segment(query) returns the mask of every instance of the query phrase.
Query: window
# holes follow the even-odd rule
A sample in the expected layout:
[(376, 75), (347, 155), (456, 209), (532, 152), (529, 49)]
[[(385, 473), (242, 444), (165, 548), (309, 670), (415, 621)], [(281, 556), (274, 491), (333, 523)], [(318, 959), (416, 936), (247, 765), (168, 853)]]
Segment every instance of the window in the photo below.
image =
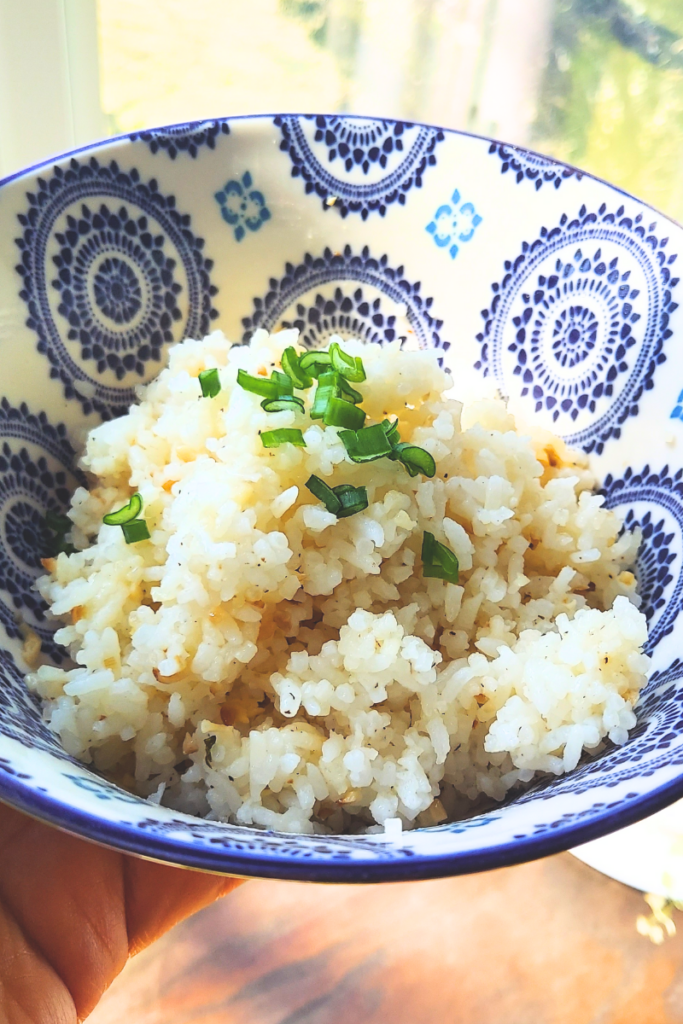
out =
[(240, 113), (339, 111), (426, 121), (526, 145), (588, 169), (683, 219), (683, 3), (679, 0), (419, 0), (0, 0), (0, 174), (6, 174), (56, 153), (111, 135), (158, 125)]

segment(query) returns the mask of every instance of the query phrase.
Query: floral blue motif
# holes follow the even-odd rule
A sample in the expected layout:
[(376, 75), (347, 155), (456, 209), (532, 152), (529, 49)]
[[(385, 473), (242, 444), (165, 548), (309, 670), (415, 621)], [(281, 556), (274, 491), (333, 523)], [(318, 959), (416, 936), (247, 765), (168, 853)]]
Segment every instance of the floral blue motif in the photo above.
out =
[(671, 413), (670, 418), (683, 420), (683, 390), (679, 394), (676, 405), (675, 406)]
[(533, 243), (523, 242), (520, 254), (513, 260), (506, 260), (503, 280), (492, 285), (493, 300), (483, 312), (484, 329), (477, 337), (482, 351), (475, 367), (496, 380), (503, 394), (527, 399), (534, 412), (572, 444), (600, 453), (610, 438), (618, 438), (626, 418), (637, 415), (642, 394), (653, 387), (655, 371), (665, 359), (664, 345), (670, 336), (669, 317), (679, 304), (671, 297), (679, 279), (671, 273), (677, 255), (667, 253), (668, 238), (656, 235), (656, 223), (643, 224), (643, 213), (628, 217), (623, 206), (610, 213), (604, 203), (595, 214), (582, 207), (575, 219), (563, 214), (558, 227), (543, 230)]
[(458, 242), (462, 243), (470, 241), (473, 237), (476, 229), (482, 221), (482, 216), (477, 213), (474, 206), (471, 202), (462, 202), (459, 190), (455, 189), (452, 195), (450, 204), (443, 204), (437, 209), (433, 219), (427, 224), (426, 229), (432, 236), (437, 246), (447, 248), (452, 260), (457, 256), (459, 249)]
[(510, 170), (514, 176), (518, 184), (528, 180), (533, 183), (536, 190), (540, 190), (544, 184), (552, 185), (556, 189), (569, 178), (575, 177), (578, 182), (584, 177), (583, 173), (577, 169), (555, 161), (529, 150), (501, 143), (491, 142), (489, 149), (489, 153), (498, 157), (501, 162), (501, 173), (505, 174)]
[(129, 137), (132, 141), (139, 139), (145, 142), (153, 154), (163, 151), (173, 160), (182, 153), (186, 153), (194, 160), (203, 147), (213, 150), (220, 135), (227, 136), (230, 132), (229, 123), (225, 120), (209, 120), (184, 123), (173, 126), (131, 133)]
[(219, 205), (223, 219), (233, 228), (236, 241), (241, 241), (244, 237), (247, 229), (251, 231), (257, 231), (271, 216), (270, 212), (265, 204), (265, 198), (261, 192), (252, 188), (253, 183), (251, 175), (247, 170), (242, 176), (241, 181), (233, 180), (228, 181), (224, 187), (214, 195)]
[(424, 172), (436, 163), (436, 146), (445, 138), (442, 130), (403, 122), (339, 115), (277, 116), (275, 122), (282, 132), (281, 150), (289, 155), (292, 165), (291, 176), (303, 180), (306, 194), (315, 194), (321, 199), (323, 211), (334, 209), (344, 218), (350, 213), (359, 214), (364, 221), (372, 211), (384, 216), (392, 203), (405, 204), (409, 191), (422, 187)]
[[(403, 266), (391, 267), (387, 256), (373, 257), (367, 246), (356, 254), (348, 244), (341, 253), (333, 253), (328, 247), (318, 258), (306, 253), (300, 264), (286, 263), (283, 277), (270, 280), (270, 287), (265, 296), (254, 298), (252, 314), (242, 320), (245, 342), (257, 328), (273, 329), (277, 325), (299, 327), (302, 343), (309, 347), (321, 346), (333, 333), (380, 343), (399, 338), (406, 341), (408, 331), (412, 332), (421, 346), (446, 351), (451, 345), (440, 336), (442, 321), (435, 318), (431, 311), (433, 299), (422, 296), (420, 283), (411, 283), (405, 278)], [(398, 324), (396, 307), (405, 307), (404, 323)], [(386, 308), (388, 298), (394, 307)]]
[[(24, 282), (20, 294), (28, 309), (27, 325), (38, 335), (38, 350), (49, 358), (51, 376), (60, 380), (67, 398), (78, 400), (87, 414), (94, 409), (104, 418), (122, 414), (134, 399), (134, 384), (158, 372), (164, 346), (188, 336), (203, 336), (217, 313), (211, 302), (217, 290), (208, 277), (213, 263), (203, 254), (204, 240), (193, 236), (189, 216), (178, 211), (174, 197), (162, 195), (155, 180), (144, 183), (135, 169), (123, 173), (115, 161), (103, 166), (93, 156), (85, 163), (73, 158), (67, 169), (55, 165), (52, 175), (37, 179), (37, 190), (27, 193), (29, 208), (18, 216), (24, 232), (16, 241), (22, 259), (16, 270)], [(57, 292), (56, 311), (48, 297)]]

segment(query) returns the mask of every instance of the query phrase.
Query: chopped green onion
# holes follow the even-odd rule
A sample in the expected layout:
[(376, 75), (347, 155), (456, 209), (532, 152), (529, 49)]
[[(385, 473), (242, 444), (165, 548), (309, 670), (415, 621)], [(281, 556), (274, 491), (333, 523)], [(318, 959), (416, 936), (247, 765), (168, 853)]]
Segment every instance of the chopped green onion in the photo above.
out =
[(306, 444), (301, 430), (297, 428), (282, 428), (270, 431), (265, 431), (261, 433), (261, 440), (265, 448), (275, 448), (287, 443), (304, 448)]
[(267, 399), (273, 399), (292, 394), (293, 390), (292, 382), (288, 376), (275, 370), (270, 378), (251, 375), (239, 368), (237, 376), (237, 382), (243, 389)]
[(265, 400), (261, 403), (261, 407), (267, 412), (276, 412), (288, 410), (304, 412), (304, 403), (302, 399), (297, 396), (291, 395), (281, 395), (275, 398), (270, 398)]
[(67, 516), (57, 513), (52, 510), (48, 510), (45, 515), (44, 522), (48, 529), (58, 534), (66, 534), (72, 529), (73, 523)]
[(327, 511), (336, 515), (340, 510), (342, 506), (341, 500), (337, 495), (325, 482), (313, 474), (305, 485), (314, 496), (323, 502)]
[(332, 366), (336, 371), (349, 380), (358, 383), (365, 381), (366, 376), (361, 358), (348, 355), (341, 348), (337, 342), (330, 344), (329, 350)]
[(331, 398), (339, 397), (340, 391), (337, 380), (338, 374), (331, 372), (322, 374), (318, 380), (318, 384), (315, 392), (313, 404), (310, 413), (311, 419), (319, 419), (323, 418), (327, 405)]
[(330, 369), (331, 359), (329, 352), (325, 352), (320, 350), (313, 350), (306, 353), (300, 357), (299, 364), (300, 369), (308, 375), (317, 378), (323, 373)]
[(204, 740), (205, 750), (205, 761), (208, 767), (212, 767), (212, 750), (217, 741), (217, 735), (213, 734), (208, 737)]
[(310, 414), (312, 419), (323, 419), (329, 402), (332, 398), (348, 400), (355, 405), (362, 401), (363, 396), (352, 388), (345, 379), (335, 371), (328, 371), (320, 374)]
[(291, 380), (295, 388), (303, 390), (311, 387), (314, 379), (302, 370), (300, 364), (300, 359), (292, 345), (284, 350), (281, 358), (282, 368)]
[(137, 519), (132, 521), (121, 524), (122, 530), (126, 543), (130, 544), (149, 539), (150, 535), (146, 521), (141, 519)]
[(326, 510), (340, 518), (348, 517), (362, 511), (368, 507), (367, 491), (365, 487), (355, 487), (349, 484), (344, 484), (331, 488), (317, 476), (312, 475), (305, 485), (325, 506)]
[(407, 443), (399, 443), (394, 446), (390, 457), (401, 462), (408, 471), (411, 476), (415, 476), (419, 472), (428, 477), (434, 477), (436, 470), (436, 465), (433, 456), (423, 448)]
[(70, 542), (66, 541), (66, 535), (73, 529), (73, 523), (68, 517), (52, 510), (48, 510), (45, 515), (43, 521), (45, 526), (53, 535), (50, 539), (50, 549), (47, 553), (48, 557), (54, 557), (62, 552), (68, 555), (73, 554), (76, 550)]
[(448, 547), (436, 540), (433, 534), (424, 531), (421, 556), (423, 564), (423, 577), (440, 579), (457, 584), (459, 576), (459, 565), (457, 557)]
[(351, 460), (357, 463), (374, 461), (390, 454), (393, 451), (383, 424), (376, 424), (361, 429), (356, 432), (349, 430), (342, 430), (339, 435)]
[(221, 385), (217, 368), (211, 368), (200, 372), (198, 378), (203, 396), (210, 398), (217, 396), (221, 390)]
[(400, 442), (400, 435), (398, 429), (398, 420), (395, 420), (392, 424), (387, 418), (382, 422), (382, 426), (385, 431), (389, 444), (393, 447)]
[(333, 489), (334, 494), (339, 500), (341, 504), (340, 510), (336, 513), (339, 518), (345, 518), (358, 513), (362, 511), (368, 507), (368, 502), (367, 491), (364, 486), (356, 487), (349, 485), (339, 485)]
[(270, 379), (277, 381), (279, 389), (279, 396), (286, 395), (291, 395), (293, 392), (293, 383), (291, 379), (288, 375), (277, 370), (274, 370)]
[(330, 397), (323, 414), (323, 423), (328, 426), (336, 426), (358, 431), (363, 425), (366, 417), (365, 412), (351, 403), (340, 398)]
[(338, 385), (345, 397), (357, 405), (362, 402), (363, 398), (362, 394), (351, 387), (347, 380), (343, 376), (336, 374), (338, 381)]
[(122, 525), (132, 522), (141, 512), (143, 503), (141, 495), (137, 492), (132, 495), (129, 503), (116, 511), (108, 514), (103, 517), (103, 522), (108, 525)]

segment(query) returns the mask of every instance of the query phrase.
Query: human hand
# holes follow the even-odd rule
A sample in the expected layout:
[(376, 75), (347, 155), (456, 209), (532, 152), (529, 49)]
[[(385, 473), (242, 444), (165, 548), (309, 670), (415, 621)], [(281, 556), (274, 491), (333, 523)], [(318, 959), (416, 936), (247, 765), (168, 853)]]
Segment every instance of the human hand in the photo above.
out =
[(72, 1024), (85, 1018), (126, 963), (127, 958), (143, 949), (175, 924), (236, 887), (240, 880), (195, 872), (149, 862), (108, 850), (57, 831), (0, 804), (0, 1024)]

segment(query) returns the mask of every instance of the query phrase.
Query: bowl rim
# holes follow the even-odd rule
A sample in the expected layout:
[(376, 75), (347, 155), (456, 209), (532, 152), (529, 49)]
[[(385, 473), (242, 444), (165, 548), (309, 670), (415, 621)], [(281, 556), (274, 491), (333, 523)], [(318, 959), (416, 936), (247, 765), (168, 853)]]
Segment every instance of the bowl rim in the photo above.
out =
[[(368, 861), (340, 860), (308, 856), (294, 857), (274, 851), (267, 856), (247, 850), (232, 853), (217, 846), (187, 844), (179, 840), (142, 832), (129, 823), (112, 821), (72, 807), (54, 797), (26, 786), (22, 780), (0, 768), (0, 801), (35, 819), (95, 844), (160, 863), (219, 874), (328, 883), (367, 883), (421, 880), (485, 871), (538, 859), (581, 845), (641, 820), (683, 797), (683, 769), (677, 778), (611, 809), (609, 805), (586, 822), (575, 824), (558, 822), (546, 832), (483, 848), (445, 854), (416, 853), (407, 858)], [(167, 124), (125, 132), (61, 152), (0, 178), (0, 188), (65, 160), (115, 147), (119, 143), (143, 142), (141, 135), (220, 122), (272, 122), (275, 117), (341, 117), (352, 120), (375, 120), (433, 130), (526, 153), (600, 183), (683, 230), (683, 225), (666, 213), (607, 180), (567, 162), (522, 145), (467, 131), (415, 120), (359, 113), (287, 112), (229, 115)], [(293, 838), (291, 834), (251, 828), (256, 843), (259, 836)], [(203, 819), (197, 818), (199, 828)]]
[[(620, 801), (618, 809), (610, 810), (609, 806), (590, 821), (573, 825), (560, 823), (547, 832), (509, 841), (496, 846), (438, 855), (416, 853), (404, 858), (359, 861), (327, 858), (315, 859), (315, 854), (295, 857), (273, 851), (269, 857), (247, 849), (234, 853), (217, 846), (187, 844), (179, 840), (141, 832), (135, 825), (109, 820), (69, 806), (51, 796), (25, 786), (20, 780), (0, 770), (0, 801), (34, 819), (92, 843), (159, 863), (217, 874), (253, 878), (347, 884), (426, 880), (487, 871), (540, 859), (582, 845), (647, 817), (683, 797), (683, 775), (648, 793), (624, 803)], [(276, 832), (243, 826), (252, 834), (256, 844), (259, 837), (303, 838), (296, 834)], [(325, 836), (305, 836), (312, 841), (325, 842)], [(418, 830), (424, 835), (432, 830), (426, 828)], [(204, 819), (196, 818), (199, 829)]]
[(343, 117), (348, 120), (371, 120), (441, 131), (450, 135), (468, 138), (507, 148), (539, 158), (597, 182), (650, 210), (658, 216), (683, 229), (683, 223), (625, 189), (594, 173), (560, 158), (548, 155), (529, 146), (507, 141), (487, 135), (428, 122), (380, 115), (338, 112), (307, 111), (283, 111), (213, 116), (191, 121), (182, 121), (136, 129), (111, 136), (57, 153), (36, 163), (12, 172), (0, 180), (0, 188), (28, 174), (50, 167), (59, 161), (118, 143), (141, 141), (143, 134), (152, 134), (176, 128), (191, 127), (214, 123), (241, 121), (271, 121), (278, 117)]

